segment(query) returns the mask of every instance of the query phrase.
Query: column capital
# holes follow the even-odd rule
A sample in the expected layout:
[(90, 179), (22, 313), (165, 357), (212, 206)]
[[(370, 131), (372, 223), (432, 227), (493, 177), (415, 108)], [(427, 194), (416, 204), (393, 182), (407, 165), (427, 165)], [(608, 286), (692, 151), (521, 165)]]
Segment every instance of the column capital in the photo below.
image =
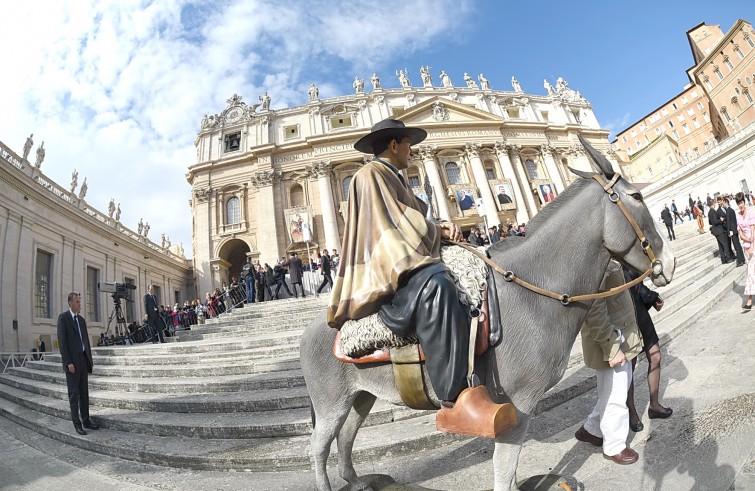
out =
[(555, 152), (556, 151), (555, 147), (548, 143), (544, 143), (540, 145), (540, 150), (543, 155), (546, 156), (550, 155), (551, 157)]
[(575, 143), (574, 143), (567, 149), (566, 150), (567, 153), (574, 156), (580, 156), (584, 154), (585, 154), (585, 150), (583, 146), (581, 144)]
[(332, 171), (332, 163), (328, 160), (323, 160), (321, 161), (315, 161), (310, 165), (305, 168), (309, 172), (311, 177), (314, 178), (326, 177), (330, 175)]
[(465, 142), (464, 151), (468, 157), (474, 157), (479, 158), (480, 156), (481, 144), (474, 142)]
[(501, 140), (503, 141), (498, 141), (494, 142), (493, 146), (494, 150), (498, 153), (503, 153), (508, 154), (511, 148), (511, 145), (505, 140)]
[(194, 190), (194, 196), (197, 202), (199, 203), (208, 201), (213, 188), (207, 188), (198, 188)]
[(270, 170), (264, 171), (258, 171), (252, 174), (250, 181), (252, 185), (257, 189), (262, 187), (269, 186), (276, 184), (281, 181), (282, 174), (280, 171)]
[(435, 158), (437, 151), (437, 147), (434, 145), (423, 145), (417, 148), (417, 152), (422, 160), (432, 160)]

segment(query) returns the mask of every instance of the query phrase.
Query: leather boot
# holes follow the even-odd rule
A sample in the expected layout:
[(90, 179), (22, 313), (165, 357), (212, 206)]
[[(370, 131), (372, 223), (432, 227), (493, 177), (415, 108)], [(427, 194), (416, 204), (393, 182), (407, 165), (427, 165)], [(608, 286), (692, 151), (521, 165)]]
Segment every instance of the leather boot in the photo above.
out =
[(511, 403), (500, 404), (494, 403), (490, 397), (485, 386), (477, 386), (465, 389), (461, 392), (452, 408), (443, 407), (436, 413), (436, 427), (439, 431), (476, 437), (495, 438), (512, 428), (517, 424), (516, 410)]

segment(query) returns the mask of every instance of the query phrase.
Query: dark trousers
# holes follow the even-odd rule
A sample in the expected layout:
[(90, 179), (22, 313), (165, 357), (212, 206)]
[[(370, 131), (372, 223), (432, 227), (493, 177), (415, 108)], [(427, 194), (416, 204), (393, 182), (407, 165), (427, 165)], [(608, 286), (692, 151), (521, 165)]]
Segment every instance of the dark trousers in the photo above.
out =
[(287, 282), (286, 284), (285, 279), (281, 279), (277, 281), (277, 284), (275, 292), (273, 299), (277, 299), (278, 298), (281, 287), (284, 287), (289, 296), (294, 296), (293, 294), (288, 287)]
[(88, 364), (86, 353), (82, 352), (78, 355), (79, 360), (71, 360), (76, 368), (75, 374), (70, 373), (67, 367), (64, 368), (66, 379), (70, 409), (72, 419), (74, 426), (81, 426), (82, 422), (89, 422), (89, 417), (88, 372), (86, 368)]
[(153, 331), (153, 335), (152, 339), (153, 343), (161, 342), (161, 344), (165, 342), (163, 333), (164, 327), (164, 323), (159, 319), (152, 321), (153, 320), (148, 321)]
[(378, 312), (385, 325), (398, 336), (405, 337), (416, 333), (426, 356), (426, 365), (433, 389), (440, 399), (453, 402), (462, 390), (468, 386), (466, 379), (471, 318), (468, 310), (459, 302), (457, 289), (448, 269), (443, 263), (437, 263), (423, 268), (413, 274), (405, 284), (400, 286), (390, 303), (383, 304)]
[(330, 273), (327, 273), (323, 275), (323, 280), (320, 285), (317, 291), (318, 295), (322, 290), (324, 288), (326, 284), (330, 284), (330, 290), (332, 290), (333, 285), (333, 281)]
[(723, 264), (731, 260), (732, 256), (730, 246), (730, 242), (727, 233), (723, 233), (715, 236), (718, 242), (719, 250), (719, 256)]
[(303, 299), (305, 296), (305, 294), (302, 283), (292, 283), (292, 288), (294, 292), (294, 296), (297, 296), (297, 284), (301, 291), (301, 295)]
[(247, 290), (246, 293), (247, 299), (247, 303), (255, 303), (255, 287), (254, 280), (252, 276), (246, 276), (245, 281)]
[(675, 240), (675, 234), (673, 229), (673, 225), (666, 225), (667, 230), (668, 234), (669, 240)]
[(733, 248), (737, 255), (736, 260), (737, 258), (737, 264), (741, 264), (745, 262), (745, 259), (741, 244), (737, 232), (734, 232), (734, 235), (730, 238)]

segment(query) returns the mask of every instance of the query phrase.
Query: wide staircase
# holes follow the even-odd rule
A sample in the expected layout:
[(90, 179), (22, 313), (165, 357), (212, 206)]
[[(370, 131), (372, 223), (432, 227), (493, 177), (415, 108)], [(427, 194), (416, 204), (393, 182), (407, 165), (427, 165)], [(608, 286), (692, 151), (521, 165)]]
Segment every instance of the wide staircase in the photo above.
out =
[[(94, 371), (89, 380), (92, 416), (102, 428), (83, 437), (75, 433), (69, 417), (65, 379), (59, 354), (47, 354), (45, 360), (33, 362), (0, 375), (0, 415), (45, 436), (87, 450), (129, 460), (182, 468), (261, 471), (306, 469), (310, 468), (309, 443), (311, 420), (309, 401), (298, 359), (299, 337), (308, 322), (324, 309), (328, 298), (305, 298), (253, 304), (179, 334), (176, 343), (93, 349)], [(678, 240), (671, 243), (677, 257), (677, 269), (672, 284), (659, 290), (666, 302), (661, 312), (652, 313), (663, 344), (674, 340), (692, 321), (711, 308), (745, 276), (745, 268), (722, 263), (712, 255), (717, 248), (712, 234), (699, 235), (693, 221), (676, 227)], [(460, 437), (436, 432), (433, 412), (412, 410), (378, 401), (356, 440), (354, 459), (360, 461), (405, 454), (460, 441)], [(595, 385), (594, 373), (582, 364), (580, 339), (576, 340), (565, 377), (542, 400), (537, 411), (545, 411), (589, 390)]]

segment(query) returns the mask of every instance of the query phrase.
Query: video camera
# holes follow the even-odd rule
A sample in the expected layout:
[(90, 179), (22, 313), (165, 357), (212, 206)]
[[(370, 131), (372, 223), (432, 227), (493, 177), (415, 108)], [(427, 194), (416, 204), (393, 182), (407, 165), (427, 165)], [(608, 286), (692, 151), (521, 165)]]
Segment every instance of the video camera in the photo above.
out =
[(112, 298), (115, 300), (123, 299), (130, 300), (130, 290), (135, 290), (136, 286), (131, 284), (125, 283), (121, 283), (99, 282), (98, 287), (99, 291), (105, 293), (111, 293)]

